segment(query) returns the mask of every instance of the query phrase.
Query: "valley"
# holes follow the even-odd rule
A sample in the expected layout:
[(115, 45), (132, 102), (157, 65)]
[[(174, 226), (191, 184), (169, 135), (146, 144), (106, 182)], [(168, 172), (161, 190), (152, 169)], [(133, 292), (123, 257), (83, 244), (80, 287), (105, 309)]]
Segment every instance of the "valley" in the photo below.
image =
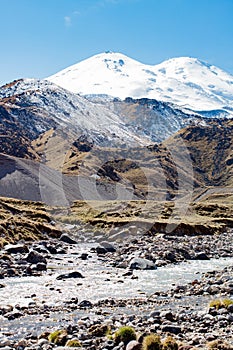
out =
[[(0, 282), (0, 347), (4, 350), (40, 350), (62, 349), (72, 341), (78, 347), (90, 350), (125, 350), (142, 349), (140, 341), (141, 333), (157, 333), (163, 342), (171, 335), (174, 349), (215, 349), (210, 342), (217, 342), (217, 349), (232, 349), (233, 295), (232, 281), (233, 185), (233, 161), (232, 76), (218, 68), (196, 59), (184, 57), (171, 59), (155, 66), (147, 66), (119, 53), (108, 52), (94, 56), (46, 79), (19, 79), (0, 87)], [(115, 333), (121, 326), (130, 326), (136, 331), (138, 341), (133, 348), (118, 340)], [(216, 307), (210, 303), (219, 300)]]

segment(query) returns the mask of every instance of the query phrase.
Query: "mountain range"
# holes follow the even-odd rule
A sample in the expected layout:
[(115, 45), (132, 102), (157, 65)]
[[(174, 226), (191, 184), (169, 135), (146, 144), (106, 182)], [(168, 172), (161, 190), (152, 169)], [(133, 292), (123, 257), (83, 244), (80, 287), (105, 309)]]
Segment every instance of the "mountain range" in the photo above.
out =
[(0, 150), (1, 156), (0, 195), (45, 202), (50, 205), (66, 205), (84, 197), (90, 201), (96, 198), (115, 199), (155, 199), (162, 200), (185, 196), (189, 191), (214, 186), (232, 186), (232, 114), (233, 84), (233, 77), (219, 69), (196, 59), (188, 58), (179, 58), (170, 60), (155, 66), (148, 66), (131, 59), (121, 54), (108, 52), (94, 56), (63, 71), (45, 80), (31, 79), (19, 79), (0, 87)]

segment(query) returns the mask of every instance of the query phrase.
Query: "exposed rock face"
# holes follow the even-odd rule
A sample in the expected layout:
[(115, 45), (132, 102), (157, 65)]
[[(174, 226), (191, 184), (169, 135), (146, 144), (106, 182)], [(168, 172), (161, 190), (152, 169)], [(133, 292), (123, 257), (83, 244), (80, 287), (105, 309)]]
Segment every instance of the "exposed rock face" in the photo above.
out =
[(86, 135), (81, 135), (77, 140), (73, 142), (73, 145), (79, 150), (77, 151), (84, 152), (90, 152), (94, 145), (94, 144), (93, 140), (89, 139), (88, 138)]

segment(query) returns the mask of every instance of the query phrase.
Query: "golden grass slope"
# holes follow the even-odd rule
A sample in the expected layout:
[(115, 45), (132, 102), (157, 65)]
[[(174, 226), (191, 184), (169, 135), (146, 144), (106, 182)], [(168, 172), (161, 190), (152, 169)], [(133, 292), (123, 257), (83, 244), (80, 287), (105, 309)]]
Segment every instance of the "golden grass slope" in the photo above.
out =
[(7, 198), (0, 198), (0, 247), (8, 243), (13, 243), (17, 242), (21, 240), (30, 241), (34, 241), (42, 239), (46, 239), (49, 237), (59, 237), (61, 233), (59, 229), (55, 226), (52, 223), (48, 208), (44, 204), (36, 202), (25, 201)]

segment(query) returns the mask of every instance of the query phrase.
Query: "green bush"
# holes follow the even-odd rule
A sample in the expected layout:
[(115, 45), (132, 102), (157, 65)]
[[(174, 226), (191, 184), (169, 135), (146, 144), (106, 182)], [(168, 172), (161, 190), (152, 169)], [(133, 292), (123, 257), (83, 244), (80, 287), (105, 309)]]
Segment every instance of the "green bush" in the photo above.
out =
[(170, 336), (169, 336), (163, 341), (163, 345), (162, 350), (178, 350), (178, 344), (175, 339)]
[(132, 340), (136, 340), (136, 335), (135, 330), (131, 327), (127, 326), (123, 326), (116, 331), (114, 335), (115, 342), (118, 344), (121, 342), (122, 342), (126, 345)]
[(142, 346), (142, 350), (162, 350), (162, 345), (160, 336), (159, 336), (155, 334), (150, 334), (146, 336), (145, 336), (143, 340)]
[(67, 340), (67, 331), (63, 329), (61, 330), (57, 330), (49, 334), (51, 335), (48, 336), (48, 340), (56, 345), (63, 346), (64, 346)]
[(70, 347), (81, 347), (81, 344), (78, 339), (74, 338), (75, 339), (71, 339), (66, 342), (65, 346)]

